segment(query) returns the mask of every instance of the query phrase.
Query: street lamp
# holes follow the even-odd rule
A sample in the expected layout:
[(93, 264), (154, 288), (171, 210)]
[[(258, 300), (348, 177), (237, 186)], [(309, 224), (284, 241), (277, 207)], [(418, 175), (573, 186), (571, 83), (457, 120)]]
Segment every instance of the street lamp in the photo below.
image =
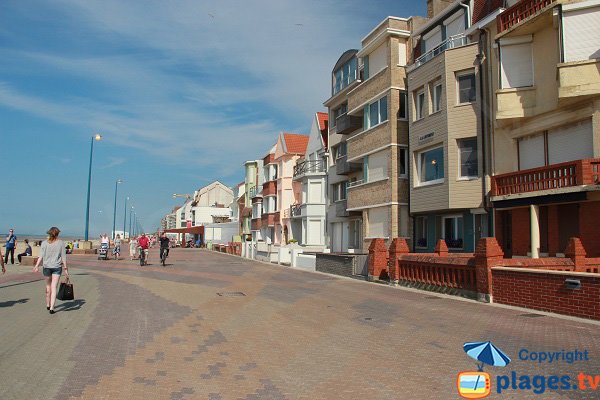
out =
[[(132, 228), (132, 218), (133, 214), (134, 206), (131, 206), (129, 214), (129, 228), (130, 236), (131, 238)], [(134, 234), (133, 236), (135, 236)]]
[(90, 202), (91, 180), (92, 167), (93, 151), (93, 147), (94, 141), (98, 141), (102, 140), (102, 136), (99, 134), (95, 134), (91, 139), (90, 153), (89, 170), (88, 179), (87, 198), (86, 215), (86, 219), (85, 234), (84, 239), (87, 243), (89, 236), (89, 216)]
[(113, 222), (113, 236), (112, 234), (113, 241), (116, 237), (116, 212), (117, 198), (117, 194), (118, 184), (123, 183), (123, 179), (117, 179), (115, 182), (115, 192), (114, 203)]
[(127, 203), (129, 199), (128, 195), (125, 199), (124, 216), (123, 234), (123, 238), (125, 241), (126, 237), (126, 230), (127, 212)]

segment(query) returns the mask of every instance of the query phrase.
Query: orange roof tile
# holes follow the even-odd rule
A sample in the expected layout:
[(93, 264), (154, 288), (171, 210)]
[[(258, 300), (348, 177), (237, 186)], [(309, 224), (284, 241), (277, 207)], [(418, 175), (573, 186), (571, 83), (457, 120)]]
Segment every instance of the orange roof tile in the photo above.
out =
[(328, 125), (328, 114), (324, 112), (317, 112), (317, 114), (319, 125), (319, 129), (322, 131), (327, 129)]
[(287, 153), (297, 154), (304, 155), (308, 143), (309, 137), (305, 135), (289, 133), (284, 132), (283, 135), (284, 135), (285, 145)]

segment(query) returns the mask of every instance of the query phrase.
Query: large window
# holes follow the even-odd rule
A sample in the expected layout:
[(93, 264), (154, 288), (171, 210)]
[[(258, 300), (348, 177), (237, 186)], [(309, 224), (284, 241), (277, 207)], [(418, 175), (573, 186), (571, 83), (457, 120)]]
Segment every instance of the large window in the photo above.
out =
[(432, 114), (441, 110), (442, 102), (442, 86), (441, 82), (434, 82), (430, 87), (431, 92), (432, 110)]
[(477, 138), (470, 138), (468, 139), (462, 139), (457, 141), (458, 145), (460, 169), (459, 172), (459, 177), (464, 178), (472, 178), (478, 176), (478, 161), (477, 142)]
[(436, 183), (444, 178), (444, 154), (442, 146), (437, 148), (422, 152), (418, 154), (419, 174), (419, 179), (420, 183)]
[(357, 79), (357, 59), (354, 57), (337, 70), (335, 71), (334, 75), (333, 90), (333, 94), (337, 93), (346, 87)]
[(387, 121), (388, 117), (387, 112), (387, 96), (385, 96), (365, 107), (364, 121), (365, 129), (368, 129), (377, 125), (383, 122)]
[(427, 235), (427, 217), (421, 216), (415, 219), (416, 236), (415, 241), (416, 239), (416, 246), (421, 248), (425, 248), (428, 246)]
[(415, 120), (419, 120), (423, 118), (424, 117), (425, 107), (425, 94), (424, 90), (421, 89), (420, 91), (416, 92), (415, 97)]
[(463, 245), (463, 220), (462, 216), (451, 216), (447, 217), (443, 217), (443, 236), (445, 240), (448, 247), (454, 249), (462, 249)]
[(461, 104), (467, 103), (471, 103), (476, 101), (476, 97), (475, 74), (472, 72), (465, 73), (457, 74), (458, 95), (458, 103)]

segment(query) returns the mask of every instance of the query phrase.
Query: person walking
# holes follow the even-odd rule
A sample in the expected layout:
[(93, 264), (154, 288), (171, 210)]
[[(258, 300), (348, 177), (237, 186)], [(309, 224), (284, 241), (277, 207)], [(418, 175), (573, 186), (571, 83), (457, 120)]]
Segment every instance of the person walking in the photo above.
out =
[(0, 250), (0, 262), (2, 270), (2, 274), (4, 274), (6, 271), (4, 261), (2, 254), (1, 247)]
[(22, 257), (25, 256), (31, 256), (32, 254), (32, 249), (27, 238), (26, 240), (25, 238), (24, 242), (26, 246), (25, 252), (18, 254), (17, 259), (18, 257), (18, 263), (20, 264), (22, 261)]
[(52, 227), (47, 231), (48, 239), (42, 242), (39, 257), (33, 269), (33, 272), (39, 272), (39, 265), (43, 265), (43, 274), (45, 278), (46, 290), (46, 306), (50, 314), (55, 314), (54, 308), (56, 300), (57, 287), (63, 268), (67, 277), (69, 276), (66, 258), (66, 249), (63, 241), (58, 239), (60, 231), (57, 227)]
[(131, 259), (131, 260), (135, 260), (133, 259), (137, 258), (137, 239), (135, 236), (131, 238), (129, 244), (129, 251)]
[(121, 239), (119, 234), (117, 234), (115, 239), (114, 242), (113, 254), (114, 254), (116, 259), (118, 259), (120, 257), (121, 245)]
[(14, 264), (14, 253), (17, 243), (17, 238), (15, 234), (13, 229), (10, 229), (8, 234), (6, 238), (6, 246), (5, 244), (6, 252), (4, 258), (4, 264), (8, 264), (8, 258), (10, 252), (11, 258), (11, 264), (15, 265)]

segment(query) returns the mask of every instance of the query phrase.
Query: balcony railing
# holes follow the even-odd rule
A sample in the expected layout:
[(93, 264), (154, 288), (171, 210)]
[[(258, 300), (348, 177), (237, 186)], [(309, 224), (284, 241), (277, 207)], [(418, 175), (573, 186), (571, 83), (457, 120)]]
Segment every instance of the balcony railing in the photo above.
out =
[(256, 196), (257, 193), (259, 189), (258, 186), (254, 186), (249, 189), (249, 198), (251, 199)]
[(543, 9), (555, 1), (556, 0), (521, 0), (501, 13), (497, 18), (497, 24), (498, 34), (510, 28), (520, 22), (538, 13)]
[(324, 160), (306, 160), (301, 162), (294, 166), (293, 178), (297, 178), (310, 173), (321, 173), (325, 172), (325, 164)]
[(499, 196), (523, 193), (572, 187), (584, 185), (596, 185), (600, 184), (600, 159), (585, 159), (557, 164), (499, 175), (492, 176), (492, 196)]
[(446, 50), (459, 47), (464, 46), (469, 43), (468, 38), (463, 34), (457, 34), (459, 35), (452, 36), (448, 38), (437, 46), (417, 58), (411, 68), (416, 68), (428, 62), (438, 55), (446, 51)]
[(300, 217), (302, 214), (302, 204), (293, 204), (295, 205), (291, 205), (289, 210), (291, 218), (296, 217)]
[(351, 181), (353, 182), (348, 182), (348, 188), (349, 188), (361, 185), (361, 184), (365, 183), (365, 181), (361, 179), (362, 180)]
[(347, 161), (347, 154), (336, 159), (336, 175), (347, 175), (353, 172), (360, 171), (362, 168), (362, 164), (358, 163), (352, 163)]
[(347, 114), (342, 114), (336, 118), (336, 134), (348, 134), (353, 132), (363, 126), (363, 120), (361, 117), (351, 116)]

